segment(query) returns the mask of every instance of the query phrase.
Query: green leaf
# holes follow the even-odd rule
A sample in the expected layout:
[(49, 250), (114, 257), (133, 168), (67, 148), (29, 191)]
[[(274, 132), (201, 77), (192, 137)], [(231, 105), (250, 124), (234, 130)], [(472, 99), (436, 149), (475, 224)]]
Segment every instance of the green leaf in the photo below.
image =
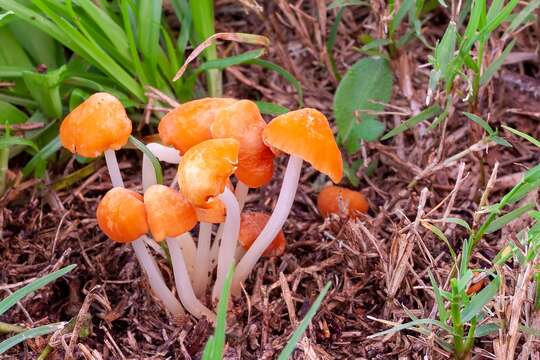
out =
[(516, 42), (514, 38), (507, 46), (498, 58), (493, 61), (489, 66), (482, 74), (480, 81), (480, 85), (484, 85), (490, 81), (493, 76), (499, 69), (503, 64), (505, 60), (510, 53), (514, 46)]
[(33, 98), (37, 101), (42, 112), (45, 116), (52, 119), (56, 119), (62, 117), (62, 100), (60, 94), (60, 78), (65, 70), (65, 66), (57, 70), (43, 74), (27, 71), (23, 72), (23, 79)]
[(457, 256), (448, 239), (440, 229), (434, 225), (425, 222), (424, 226), (428, 228), (435, 236), (445, 243), (448, 248), (451, 255), (455, 263), (457, 260)]
[(25, 166), (22, 171), (23, 176), (26, 177), (30, 175), (39, 165), (44, 163), (44, 162), (61, 148), (60, 140), (58, 135), (50, 142), (45, 146), (36, 154), (32, 158)]
[(341, 79), (341, 75), (338, 70), (335, 60), (334, 53), (334, 48), (337, 37), (338, 28), (342, 17), (346, 7), (341, 7), (336, 15), (335, 19), (330, 29), (327, 39), (326, 44), (326, 48), (330, 65), (330, 69), (335, 77), (339, 82)]
[(5, 340), (0, 343), (0, 354), (4, 353), (11, 348), (24, 341), (40, 336), (55, 332), (59, 330), (63, 329), (66, 323), (57, 323), (46, 325), (41, 326), (31, 329), (25, 331), (11, 337)]
[(363, 159), (356, 159), (349, 167), (349, 164), (345, 161), (343, 161), (343, 172), (346, 177), (353, 187), (358, 187), (360, 183), (360, 182), (359, 178), (357, 174), (359, 169), (363, 164)]
[(280, 354), (277, 360), (285, 360), (289, 359), (314, 316), (316, 315), (318, 309), (331, 286), (331, 282), (328, 282), (325, 286), (312, 305), (302, 321), (298, 327), (294, 332), (284, 348)]
[(430, 280), (435, 296), (435, 298), (437, 306), (437, 312), (438, 312), (441, 323), (446, 323), (448, 319), (448, 311), (446, 310), (442, 295), (439, 287), (431, 271), (431, 270), (428, 269), (428, 273)]
[(493, 135), (496, 131), (490, 126), (488, 122), (476, 115), (471, 113), (465, 112), (463, 112), (464, 115), (471, 120), (483, 128), (489, 135)]
[(402, 3), (401, 3), (397, 11), (393, 17), (389, 27), (388, 33), (392, 35), (401, 23), (411, 8), (415, 5), (416, 1), (414, 0), (406, 0)]
[(527, 140), (539, 148), (540, 148), (540, 141), (539, 141), (530, 135), (520, 131), (507, 126), (506, 125), (502, 125), (503, 128), (518, 136), (519, 136)]
[(146, 147), (146, 145), (134, 137), (135, 136), (129, 135), (129, 142), (133, 144), (136, 148), (143, 152), (150, 160), (154, 168), (157, 184), (163, 184), (163, 174), (161, 166), (159, 161), (155, 155)]
[(533, 0), (524, 7), (513, 19), (510, 24), (508, 28), (506, 29), (505, 34), (508, 34), (516, 30), (517, 30), (518, 27), (522, 25), (525, 20), (539, 7), (540, 7), (540, 0)]
[(369, 3), (364, 0), (335, 0), (327, 6), (327, 9), (330, 10), (336, 8), (356, 5), (357, 6), (367, 6), (368, 4)]
[[(0, 27), (0, 65), (16, 66), (21, 67), (28, 69), (32, 69), (32, 64), (29, 58), (24, 50), (12, 33), (9, 27)], [(2, 5), (0, 2), (0, 6)]]
[(500, 325), (496, 323), (491, 322), (478, 326), (476, 329), (475, 333), (475, 337), (479, 338), (482, 337), (492, 334), (496, 332), (500, 329)]
[(151, 74), (154, 84), (157, 84), (158, 75), (157, 70), (157, 60), (159, 47), (159, 43), (162, 8), (162, 0), (154, 0), (152, 1), (139, 1), (138, 16), (138, 40), (141, 52), (143, 56), (143, 63), (145, 66), (147, 74)]
[(0, 100), (0, 124), (8, 125), (13, 124), (18, 124), (25, 123), (28, 119), (27, 115), (16, 107), (7, 102)]
[(33, 281), (24, 287), (19, 289), (0, 302), (0, 315), (2, 315), (13, 306), (23, 298), (37, 290), (38, 290), (50, 283), (63, 276), (75, 268), (77, 265), (73, 264), (51, 273)]
[(50, 69), (54, 69), (58, 67), (58, 55), (60, 52), (58, 45), (54, 39), (44, 32), (32, 26), (28, 26), (28, 24), (22, 20), (18, 19), (9, 23), (9, 27), (18, 42), (23, 47), (33, 60), (35, 64), (45, 64)]
[(40, 150), (39, 149), (36, 144), (32, 141), (24, 138), (23, 137), (13, 136), (5, 136), (1, 138), (0, 139), (0, 149), (3, 149), (8, 148), (12, 146), (19, 145), (28, 146), (35, 150), (36, 152)]
[(403, 122), (398, 126), (393, 129), (384, 135), (380, 140), (386, 140), (415, 126), (421, 122), (431, 118), (440, 114), (443, 110), (436, 104), (425, 109), (416, 115)]
[(211, 60), (204, 63), (200, 66), (194, 70), (194, 75), (200, 74), (201, 72), (212, 69), (223, 69), (227, 68), (231, 66), (242, 64), (251, 61), (260, 57), (265, 53), (265, 49), (258, 49), (250, 51), (237, 55), (229, 57), (221, 58), (215, 60)]
[(483, 307), (497, 295), (500, 283), (500, 279), (497, 275), (487, 286), (478, 293), (472, 297), (471, 301), (468, 304), (464, 309), (461, 316), (463, 322), (467, 322), (480, 313)]
[(261, 113), (274, 116), (278, 116), (286, 113), (289, 112), (289, 109), (277, 104), (261, 101), (257, 101), (254, 103), (256, 103)]
[(522, 216), (522, 215), (535, 208), (535, 203), (531, 203), (525, 205), (510, 212), (496, 219), (490, 224), (486, 230), (486, 234), (492, 233), (500, 229), (512, 221)]
[(0, 27), (1, 27), (8, 24), (9, 23), (15, 18), (14, 13), (11, 11), (5, 11), (7, 12), (0, 13)]
[(333, 109), (338, 129), (338, 140), (351, 155), (359, 149), (359, 140), (373, 141), (379, 138), (384, 130), (384, 124), (377, 120), (375, 116), (360, 112), (365, 110), (382, 111), (385, 106), (372, 102), (376, 101), (386, 103), (390, 100), (393, 83), (393, 78), (388, 61), (382, 58), (366, 58), (358, 61), (349, 69), (339, 84), (334, 97)]
[(469, 233), (471, 230), (471, 228), (468, 223), (464, 220), (459, 218), (451, 217), (446, 217), (448, 218), (444, 218), (443, 221), (454, 223), (461, 226), (467, 230)]
[(299, 101), (299, 107), (304, 107), (304, 103), (303, 90), (301, 83), (289, 72), (280, 66), (271, 62), (264, 60), (259, 59), (255, 59), (247, 62), (248, 64), (252, 64), (271, 70), (275, 72), (289, 82), (295, 89), (297, 93), (299, 98), (298, 103)]

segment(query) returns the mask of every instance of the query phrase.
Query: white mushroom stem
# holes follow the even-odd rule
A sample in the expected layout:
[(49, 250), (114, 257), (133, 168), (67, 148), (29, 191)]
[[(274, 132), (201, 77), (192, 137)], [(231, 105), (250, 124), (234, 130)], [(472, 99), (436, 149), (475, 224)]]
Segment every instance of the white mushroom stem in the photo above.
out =
[[(168, 147), (158, 143), (150, 143), (145, 146), (160, 160), (167, 163), (176, 164), (180, 163), (181, 157), (178, 151), (172, 147)], [(156, 184), (157, 182), (153, 165), (149, 158), (143, 153), (142, 168), (142, 179), (143, 189), (145, 190), (152, 185)]]
[(243, 210), (247, 197), (249, 190), (249, 186), (239, 180), (237, 183), (235, 190), (235, 195), (237, 199), (239, 204), (240, 212)]
[(198, 318), (205, 316), (210, 322), (215, 323), (215, 314), (203, 305), (196, 297), (192, 286), (180, 244), (182, 238), (185, 234), (178, 237), (172, 238), (167, 238), (167, 242), (171, 256), (173, 267), (175, 282), (180, 299), (186, 310)]
[(215, 235), (210, 252), (210, 266), (209, 270), (210, 272), (214, 270), (217, 264), (217, 260), (219, 251), (219, 246), (223, 233), (224, 224), (222, 223), (221, 223), (218, 228)]
[(279, 196), (272, 214), (262, 231), (238, 264), (231, 287), (231, 293), (236, 297), (240, 292), (240, 285), (247, 278), (266, 249), (272, 242), (282, 228), (290, 212), (295, 197), (303, 162), (301, 158), (291, 155), (285, 172)]
[(204, 297), (208, 285), (209, 279), (210, 257), (210, 246), (212, 230), (212, 224), (210, 223), (201, 222), (199, 226), (199, 231), (197, 249), (195, 264), (198, 264), (198, 268), (193, 277), (193, 283), (195, 295), (200, 299)]
[(185, 314), (185, 313), (179, 301), (175, 297), (166, 284), (155, 260), (148, 250), (144, 241), (144, 235), (131, 243), (137, 258), (147, 277), (151, 288), (154, 293), (173, 316), (177, 318)]
[(124, 183), (121, 174), (118, 162), (114, 150), (109, 149), (104, 152), (106, 163), (113, 187), (124, 187)]
[[(131, 243), (137, 258), (147, 277), (151, 288), (155, 294), (160, 300), (168, 311), (175, 317), (179, 317), (185, 314), (180, 302), (176, 299), (166, 284), (155, 260), (146, 246), (145, 241), (146, 236), (142, 236)], [(104, 153), (107, 166), (113, 187), (124, 187), (123, 181), (117, 159), (114, 150), (106, 150)]]
[(240, 211), (238, 202), (233, 193), (226, 187), (225, 188), (224, 192), (217, 197), (224, 203), (226, 210), (226, 217), (223, 229), (223, 233), (219, 250), (218, 258), (216, 282), (215, 282), (212, 294), (212, 299), (217, 300), (221, 293), (227, 275), (229, 270), (234, 263), (234, 257), (239, 234), (240, 222)]

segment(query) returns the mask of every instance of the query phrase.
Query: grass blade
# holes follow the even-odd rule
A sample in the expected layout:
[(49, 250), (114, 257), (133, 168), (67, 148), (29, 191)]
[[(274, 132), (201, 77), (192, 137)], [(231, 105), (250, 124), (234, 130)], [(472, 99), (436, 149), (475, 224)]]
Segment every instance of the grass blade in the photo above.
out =
[(162, 185), (163, 181), (163, 174), (161, 166), (159, 161), (155, 155), (146, 147), (146, 145), (136, 138), (130, 134), (129, 138), (129, 142), (134, 145), (134, 146), (145, 154), (150, 160), (154, 168), (157, 183)]
[(204, 71), (211, 69), (223, 69), (227, 68), (231, 66), (242, 64), (258, 58), (265, 53), (265, 49), (258, 49), (243, 53), (239, 55), (228, 57), (218, 59), (205, 62), (194, 71), (194, 75), (197, 75)]
[(158, 79), (157, 62), (159, 47), (159, 41), (161, 24), (162, 4), (162, 0), (155, 0), (151, 1), (139, 1), (138, 16), (138, 22), (137, 26), (138, 30), (138, 41), (141, 53), (144, 57), (144, 61), (143, 63), (146, 69), (146, 72), (154, 85), (156, 85)]
[(502, 125), (503, 128), (518, 136), (523, 138), (527, 140), (539, 148), (540, 148), (540, 141), (537, 140), (537, 139), (530, 135), (505, 125)]
[(55, 332), (59, 330), (63, 329), (66, 323), (62, 322), (61, 323), (57, 323), (41, 326), (31, 329), (25, 331), (11, 337), (5, 340), (0, 343), (0, 354), (6, 353), (6, 351), (20, 343), (29, 339)]
[(327, 53), (331, 68), (330, 69), (334, 75), (334, 76), (338, 82), (341, 80), (341, 76), (337, 68), (334, 55), (334, 48), (337, 36), (338, 29), (341, 19), (346, 8), (345, 7), (341, 7), (338, 12), (330, 30), (326, 44)]
[(9, 296), (0, 302), (0, 315), (2, 315), (9, 309), (19, 301), (26, 296), (35, 291), (43, 287), (61, 277), (69, 272), (77, 266), (74, 264), (65, 267), (61, 269), (35, 280), (30, 283), (22, 288), (14, 292)]
[(44, 162), (51, 156), (58, 151), (61, 147), (59, 136), (57, 136), (50, 142), (45, 146), (36, 154), (32, 158), (25, 166), (22, 171), (23, 177), (27, 177), (37, 168), (39, 164)]
[(490, 81), (494, 74), (498, 71), (513, 48), (516, 42), (514, 38), (507, 46), (498, 58), (494, 61), (489, 66), (483, 73), (480, 80), (480, 84), (483, 85)]
[(3, 149), (8, 148), (15, 145), (21, 145), (30, 147), (36, 151), (36, 152), (40, 150), (39, 149), (36, 144), (32, 141), (18, 136), (5, 136), (1, 138), (0, 139), (0, 149)]
[(307, 328), (311, 321), (315, 315), (323, 300), (329, 290), (331, 286), (331, 282), (328, 282), (325, 286), (312, 305), (304, 318), (298, 327), (294, 332), (284, 348), (280, 354), (277, 360), (285, 360), (289, 359)]
[(462, 321), (466, 322), (470, 321), (473, 317), (478, 315), (484, 306), (498, 293), (500, 281), (499, 277), (497, 276), (483, 289), (473, 297), (469, 303), (464, 309), (461, 315)]
[(506, 225), (512, 221), (522, 216), (522, 215), (535, 208), (535, 203), (531, 203), (523, 206), (519, 208), (515, 209), (508, 213), (494, 220), (487, 228), (485, 234), (489, 234), (499, 230)]
[(261, 101), (256, 101), (256, 103), (261, 113), (274, 116), (278, 116), (286, 113), (289, 112), (289, 109), (279, 105), (267, 102)]
[(381, 140), (385, 140), (395, 136), (415, 126), (421, 122), (431, 118), (439, 115), (443, 111), (439, 106), (435, 104), (425, 109), (416, 115), (407, 120), (403, 122), (398, 126), (391, 130), (382, 137)]

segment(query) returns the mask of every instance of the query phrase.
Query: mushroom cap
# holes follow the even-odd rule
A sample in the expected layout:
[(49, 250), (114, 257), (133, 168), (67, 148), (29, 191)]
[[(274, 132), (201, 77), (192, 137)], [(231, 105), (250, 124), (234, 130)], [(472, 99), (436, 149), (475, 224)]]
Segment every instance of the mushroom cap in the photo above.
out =
[(153, 236), (156, 241), (162, 241), (167, 237), (175, 237), (191, 230), (197, 223), (197, 216), (193, 207), (182, 194), (164, 185), (152, 185), (145, 191), (144, 198), (144, 204), (146, 209), (149, 227)]
[(229, 176), (235, 172), (238, 160), (239, 144), (237, 140), (230, 138), (223, 139), (213, 139), (204, 141), (190, 148), (183, 156), (178, 169), (178, 180), (180, 190), (191, 203), (194, 207), (207, 209), (213, 206), (213, 202), (218, 201), (215, 197), (224, 192)]
[(289, 112), (273, 119), (266, 127), (263, 132), (263, 140), (266, 145), (272, 148), (301, 158), (309, 163), (317, 170), (328, 175), (334, 183), (338, 183), (342, 179), (343, 167), (342, 160), (340, 151), (337, 145), (327, 119), (322, 113), (317, 110), (309, 108), (305, 108), (300, 110)]
[[(241, 214), (241, 216), (239, 239), (238, 239), (242, 247), (247, 251), (261, 232), (268, 221), (270, 215), (260, 212), (245, 212)], [(283, 232), (282, 229), (267, 248), (263, 254), (263, 256), (268, 257), (279, 256), (284, 253), (286, 245), (286, 240)]]
[(92, 95), (66, 116), (60, 127), (60, 139), (63, 146), (71, 152), (86, 157), (98, 157), (105, 151), (110, 149), (117, 150), (127, 143), (130, 134), (132, 130), (132, 124), (121, 102), (114, 96), (108, 93), (100, 92)]
[(145, 207), (143, 201), (143, 197), (139, 194), (131, 190), (119, 187), (116, 187), (109, 190), (102, 199), (97, 208), (96, 215), (98, 224), (100, 228), (108, 237), (114, 241), (122, 243), (128, 243), (137, 239), (148, 232), (148, 227)]
[(239, 141), (240, 145), (240, 150), (238, 160), (238, 166), (235, 173), (235, 177), (250, 187), (255, 188), (260, 187), (270, 182), (273, 174), (274, 166), (273, 162), (274, 156), (271, 150), (262, 142), (262, 133), (266, 125), (257, 106), (253, 101), (245, 100), (240, 100), (230, 105), (222, 108), (216, 111), (216, 118), (210, 127), (211, 133), (214, 138), (233, 138)]
[(217, 199), (212, 202), (210, 208), (205, 209), (203, 208), (195, 208), (197, 217), (199, 222), (202, 222), (214, 224), (223, 223), (225, 220), (226, 214), (226, 210), (225, 206), (221, 200)]
[(347, 209), (347, 215), (351, 217), (356, 217), (358, 212), (367, 213), (369, 206), (368, 201), (362, 193), (338, 186), (330, 185), (321, 190), (318, 196), (317, 205), (322, 216), (325, 217), (332, 213), (339, 214), (343, 212), (342, 209)]
[(216, 117), (216, 111), (225, 106), (232, 104), (238, 100), (228, 98), (204, 98), (187, 102), (179, 106), (168, 113), (161, 119), (158, 127), (158, 131), (164, 145), (172, 145), (183, 154), (193, 146), (201, 142), (213, 138), (209, 128)]

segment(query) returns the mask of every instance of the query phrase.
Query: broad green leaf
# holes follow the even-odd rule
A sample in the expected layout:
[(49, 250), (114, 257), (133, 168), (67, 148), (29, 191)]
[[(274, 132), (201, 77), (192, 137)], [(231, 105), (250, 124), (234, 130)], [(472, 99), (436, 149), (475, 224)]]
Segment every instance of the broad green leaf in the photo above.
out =
[(476, 115), (471, 113), (465, 112), (463, 112), (464, 115), (484, 129), (489, 135), (493, 135), (496, 131), (490, 126), (488, 122)]
[(410, 118), (399, 125), (384, 135), (380, 140), (385, 140), (405, 131), (412, 128), (421, 122), (431, 118), (440, 114), (443, 110), (436, 104), (425, 109), (416, 115)]
[(303, 107), (304, 105), (303, 89), (301, 83), (289, 72), (280, 66), (271, 62), (264, 60), (259, 59), (255, 59), (247, 62), (248, 64), (252, 64), (271, 70), (275, 72), (289, 82), (295, 89), (298, 95), (299, 99), (299, 107)]
[(32, 96), (37, 102), (43, 114), (49, 118), (54, 119), (60, 118), (62, 115), (62, 100), (60, 94), (60, 79), (65, 68), (65, 67), (60, 68), (60, 69), (43, 74), (40, 73), (27, 71), (23, 72), (23, 79)]
[(508, 55), (509, 55), (515, 44), (516, 40), (514, 38), (507, 46), (498, 58), (489, 65), (487, 69), (483, 72), (480, 80), (480, 84), (483, 85), (490, 81), (493, 76), (499, 69), (503, 64)]
[(37, 28), (30, 26), (24, 21), (20, 19), (18, 19), (9, 23), (9, 27), (18, 42), (23, 47), (33, 60), (35, 64), (44, 64), (51, 70), (58, 67), (58, 58), (59, 50), (56, 41), (47, 34)]
[(146, 147), (146, 145), (130, 134), (129, 138), (129, 142), (146, 155), (150, 160), (154, 168), (157, 184), (163, 184), (163, 174), (161, 166), (159, 161), (155, 155)]
[(366, 58), (358, 61), (348, 70), (339, 84), (334, 97), (333, 109), (338, 129), (338, 140), (351, 155), (358, 150), (360, 140), (373, 141), (378, 139), (384, 130), (384, 125), (374, 116), (362, 112), (367, 110), (374, 111), (382, 111), (384, 106), (373, 101), (387, 103), (390, 99), (392, 93), (393, 77), (388, 61), (382, 58)]
[(353, 187), (358, 187), (360, 183), (360, 182), (359, 178), (357, 174), (360, 167), (363, 163), (363, 159), (357, 159), (350, 165), (345, 161), (343, 161), (343, 173), (347, 178)]
[(331, 286), (331, 282), (328, 282), (325, 286), (312, 305), (302, 321), (292, 335), (285, 347), (279, 355), (278, 360), (288, 360), (292, 354), (301, 338), (309, 325), (311, 321), (316, 314), (318, 309)]
[(529, 211), (535, 208), (535, 203), (531, 203), (525, 205), (510, 212), (496, 219), (490, 224), (486, 230), (486, 234), (492, 233), (500, 229), (509, 223), (518, 218)]
[(154, 0), (152, 1), (139, 1), (137, 29), (138, 29), (138, 41), (141, 52), (143, 56), (143, 64), (146, 69), (146, 73), (150, 75), (156, 85), (157, 83), (158, 74), (157, 69), (157, 60), (159, 48), (159, 42), (161, 22), (162, 6), (162, 0)]
[(479, 315), (483, 307), (497, 295), (500, 283), (500, 279), (497, 275), (487, 286), (475, 295), (472, 298), (468, 305), (464, 309), (461, 315), (462, 321), (466, 322), (470, 321), (473, 317)]
[(4, 136), (0, 138), (0, 149), (10, 148), (11, 147), (17, 145), (27, 146), (30, 147), (36, 151), (40, 151), (36, 145), (33, 141), (17, 136)]
[(46, 325), (41, 326), (31, 329), (25, 331), (17, 334), (5, 340), (0, 343), (0, 354), (6, 353), (6, 351), (20, 343), (33, 338), (55, 332), (59, 330), (63, 329), (66, 323), (60, 322), (62, 323), (57, 323)]
[(28, 118), (26, 114), (11, 104), (7, 102), (0, 100), (0, 124), (18, 124), (26, 122)]
[(261, 101), (257, 101), (254, 103), (256, 103), (261, 113), (274, 116), (278, 116), (286, 113), (289, 112), (289, 109), (277, 104)]
[(61, 269), (35, 280), (23, 287), (14, 292), (6, 298), (0, 302), (0, 315), (2, 315), (9, 309), (26, 296), (43, 287), (68, 273), (77, 266), (73, 264), (65, 267)]

